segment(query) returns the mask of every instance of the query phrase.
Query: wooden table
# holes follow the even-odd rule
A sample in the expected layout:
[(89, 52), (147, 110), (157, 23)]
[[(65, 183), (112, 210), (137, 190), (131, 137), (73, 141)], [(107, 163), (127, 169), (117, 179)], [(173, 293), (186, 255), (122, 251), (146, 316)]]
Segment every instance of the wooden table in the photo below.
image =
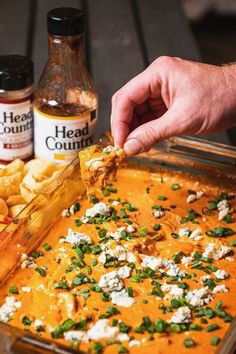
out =
[[(85, 11), (86, 21), (86, 31), (85, 50), (87, 65), (96, 85), (100, 97), (98, 131), (100, 135), (109, 128), (110, 100), (113, 93), (130, 79), (141, 71), (153, 60), (161, 55), (170, 55), (195, 60), (202, 60), (186, 20), (179, 0), (0, 0), (0, 54), (23, 54), (32, 58), (35, 65), (35, 78), (37, 82), (47, 59), (47, 48), (46, 15), (49, 10), (55, 7), (67, 6), (80, 7)], [(226, 143), (231, 143), (226, 132), (209, 137), (210, 139)]]

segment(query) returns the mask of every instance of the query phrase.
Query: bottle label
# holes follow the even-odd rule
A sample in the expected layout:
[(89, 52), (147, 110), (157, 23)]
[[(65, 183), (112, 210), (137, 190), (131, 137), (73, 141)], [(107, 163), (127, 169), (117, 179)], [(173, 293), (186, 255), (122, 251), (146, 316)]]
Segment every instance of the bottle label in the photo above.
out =
[(17, 158), (24, 159), (32, 155), (33, 151), (33, 112), (30, 99), (28, 97), (27, 99), (18, 103), (15, 101), (6, 101), (0, 100), (0, 159), (6, 161), (11, 161)]
[(71, 117), (66, 117), (54, 116), (46, 114), (34, 107), (34, 143), (35, 157), (37, 158), (48, 159), (57, 163), (64, 163), (71, 160), (78, 155), (78, 151), (91, 145), (94, 143), (94, 136), (97, 117), (97, 110), (87, 112), (77, 116)]

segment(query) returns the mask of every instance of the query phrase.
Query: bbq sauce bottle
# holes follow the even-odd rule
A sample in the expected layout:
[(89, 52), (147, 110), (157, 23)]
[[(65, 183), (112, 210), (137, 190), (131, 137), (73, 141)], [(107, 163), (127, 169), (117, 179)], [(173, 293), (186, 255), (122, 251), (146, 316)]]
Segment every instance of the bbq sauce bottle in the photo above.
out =
[(48, 159), (57, 163), (64, 163), (71, 160), (77, 155), (79, 150), (93, 144), (97, 115), (98, 98), (94, 85), (88, 73), (84, 63), (83, 52), (83, 43), (84, 17), (82, 11), (78, 9), (65, 7), (54, 9), (48, 12), (47, 17), (48, 40), (49, 54), (48, 61), (42, 75), (35, 93), (34, 104), (34, 142), (35, 156), (38, 158)]

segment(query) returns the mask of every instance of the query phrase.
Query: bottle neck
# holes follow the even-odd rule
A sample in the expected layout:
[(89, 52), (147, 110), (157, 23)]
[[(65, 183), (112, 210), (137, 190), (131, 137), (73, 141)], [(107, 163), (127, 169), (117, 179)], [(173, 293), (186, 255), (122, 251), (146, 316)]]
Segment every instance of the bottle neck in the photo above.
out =
[(74, 61), (83, 63), (83, 35), (69, 36), (60, 36), (49, 34), (48, 37), (48, 47), (49, 61), (56, 65), (63, 64)]

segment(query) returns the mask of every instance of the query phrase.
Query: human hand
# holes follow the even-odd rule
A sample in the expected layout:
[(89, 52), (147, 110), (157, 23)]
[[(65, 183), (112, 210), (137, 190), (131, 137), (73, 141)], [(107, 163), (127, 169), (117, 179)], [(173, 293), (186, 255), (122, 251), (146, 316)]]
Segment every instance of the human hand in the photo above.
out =
[(116, 146), (123, 147), (128, 155), (134, 155), (144, 151), (148, 151), (154, 145), (169, 137), (183, 134), (196, 135), (211, 134), (225, 129), (236, 124), (236, 65), (230, 65), (222, 67), (183, 60), (179, 58), (165, 57), (159, 57), (147, 69), (130, 81), (113, 95), (112, 101), (111, 126), (114, 140)]

